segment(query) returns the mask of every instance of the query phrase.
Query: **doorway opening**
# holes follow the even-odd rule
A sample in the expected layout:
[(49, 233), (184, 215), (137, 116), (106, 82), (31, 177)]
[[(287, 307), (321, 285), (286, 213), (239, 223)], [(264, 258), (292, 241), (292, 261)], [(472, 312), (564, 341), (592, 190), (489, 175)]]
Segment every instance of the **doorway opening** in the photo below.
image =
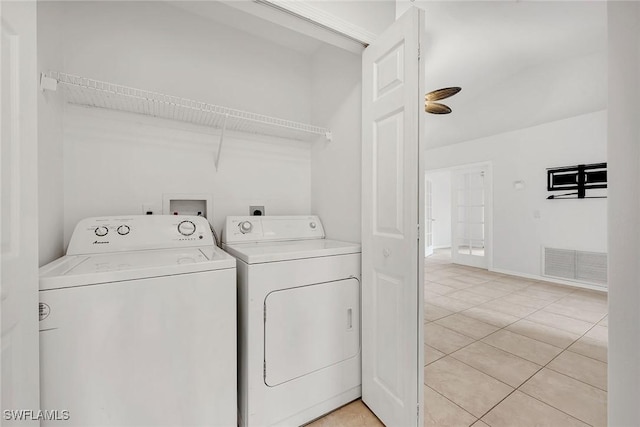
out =
[(438, 254), (438, 258), (449, 257), (454, 264), (486, 269), (490, 268), (491, 248), (490, 232), (492, 219), (491, 212), (492, 189), (490, 183), (491, 165), (487, 163), (466, 165), (445, 170), (427, 171), (425, 175), (425, 258)]

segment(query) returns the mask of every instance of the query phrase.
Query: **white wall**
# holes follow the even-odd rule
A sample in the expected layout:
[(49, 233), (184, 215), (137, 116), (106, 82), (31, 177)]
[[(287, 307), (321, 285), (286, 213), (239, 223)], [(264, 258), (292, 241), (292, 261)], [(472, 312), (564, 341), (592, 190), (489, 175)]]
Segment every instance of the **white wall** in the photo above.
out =
[[(250, 204), (265, 204), (267, 214), (305, 214), (310, 212), (310, 143), (228, 133), (221, 157), (219, 171), (215, 170), (214, 161), (218, 131), (196, 126), (113, 111), (66, 106), (64, 113), (64, 158), (43, 157), (41, 167), (59, 180), (58, 172), (64, 170), (62, 198), (57, 181), (55, 195), (45, 196), (42, 210), (64, 211), (64, 242), (59, 234), (41, 234), (42, 246), (52, 254), (67, 242), (77, 221), (85, 216), (142, 213), (142, 203), (161, 207), (163, 193), (203, 193), (213, 195), (214, 226), (220, 229), (226, 215), (246, 215)], [(56, 17), (56, 25), (63, 29), (63, 49), (55, 53), (63, 58), (61, 71), (302, 122), (311, 122), (311, 55), (294, 51), (161, 2), (75, 2), (59, 5), (63, 19)], [(60, 141), (51, 139), (50, 152), (62, 152)], [(53, 118), (42, 124), (41, 134), (55, 127)]]
[(142, 214), (142, 203), (161, 208), (163, 193), (198, 193), (212, 195), (214, 226), (219, 232), (227, 215), (249, 215), (249, 205), (264, 205), (268, 215), (307, 214), (310, 210), (310, 153), (308, 143), (292, 142), (262, 137), (227, 133), (220, 161), (220, 170), (216, 171), (214, 162), (218, 144), (218, 132), (191, 125), (129, 114), (68, 105), (65, 114), (64, 146), (65, 156), (64, 181), (65, 195), (64, 199), (65, 245), (79, 219), (90, 216), (128, 214)]
[[(63, 128), (62, 105), (62, 98), (59, 94), (46, 91), (38, 91), (38, 196), (39, 240), (39, 265), (41, 266), (59, 257), (64, 254), (63, 236), (64, 224), (63, 199), (64, 195), (63, 184), (63, 149), (62, 136)], [(59, 3), (47, 2), (38, 2), (37, 6), (38, 46), (38, 70), (62, 69), (63, 65), (62, 48), (62, 28), (60, 24), (64, 12)]]
[[(603, 252), (607, 252), (607, 199), (559, 200), (546, 200), (546, 168), (607, 161), (606, 111), (600, 111), (525, 129), (429, 150), (425, 152), (426, 169), (431, 170), (482, 162), (491, 162), (493, 170), (493, 269), (535, 276), (541, 275), (541, 246)], [(524, 190), (515, 190), (513, 183), (521, 180), (525, 182)]]
[(327, 46), (320, 49), (314, 56), (312, 71), (312, 116), (319, 125), (328, 127), (333, 132), (333, 141), (328, 143), (322, 140), (314, 144), (311, 155), (311, 211), (319, 215), (323, 221), (328, 238), (359, 242), (361, 229), (361, 61), (360, 55), (355, 55), (331, 46)]
[(434, 221), (432, 221), (433, 241), (434, 248), (446, 248), (451, 247), (451, 171), (439, 171), (426, 174), (426, 179), (432, 181), (432, 214)]
[(640, 367), (638, 360), (640, 352), (640, 249), (640, 126), (638, 119), (640, 114), (640, 7), (637, 2), (610, 1), (608, 5), (609, 45), (608, 153), (609, 159), (609, 305), (608, 424), (612, 427), (640, 426)]

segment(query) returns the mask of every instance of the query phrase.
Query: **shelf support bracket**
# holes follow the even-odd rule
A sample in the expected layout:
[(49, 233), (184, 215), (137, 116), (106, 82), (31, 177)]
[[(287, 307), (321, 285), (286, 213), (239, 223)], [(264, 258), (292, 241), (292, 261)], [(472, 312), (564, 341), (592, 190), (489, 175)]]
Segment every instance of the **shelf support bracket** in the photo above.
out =
[(333, 141), (332, 132), (328, 131), (326, 132), (325, 133), (325, 137), (327, 141), (327, 142), (331, 142)]
[(57, 89), (58, 81), (52, 77), (48, 77), (45, 73), (41, 73), (40, 88), (40, 90), (44, 92), (45, 90), (56, 91)]
[(216, 171), (218, 171), (219, 167), (219, 163), (223, 142), (226, 128), (228, 119), (229, 117), (229, 113), (225, 113), (225, 117), (221, 131), (218, 150), (215, 162)]

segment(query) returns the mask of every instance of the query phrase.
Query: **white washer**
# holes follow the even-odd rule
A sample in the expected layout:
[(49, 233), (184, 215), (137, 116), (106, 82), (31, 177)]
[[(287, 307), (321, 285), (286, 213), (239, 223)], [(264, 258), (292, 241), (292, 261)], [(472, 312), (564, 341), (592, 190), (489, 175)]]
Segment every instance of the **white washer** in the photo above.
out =
[[(236, 260), (215, 246), (207, 220), (201, 217), (153, 215), (91, 218), (80, 221), (75, 229), (66, 255), (40, 269), (40, 326), (41, 408), (48, 410), (69, 411), (64, 426), (235, 426), (237, 421), (236, 402)], [(42, 426), (61, 423), (42, 421)]]
[(359, 397), (361, 392), (360, 289), (361, 249), (359, 244), (326, 239), (320, 219), (316, 216), (227, 217), (223, 235), (224, 249), (237, 258), (238, 283), (239, 395), (239, 426), (301, 425)]

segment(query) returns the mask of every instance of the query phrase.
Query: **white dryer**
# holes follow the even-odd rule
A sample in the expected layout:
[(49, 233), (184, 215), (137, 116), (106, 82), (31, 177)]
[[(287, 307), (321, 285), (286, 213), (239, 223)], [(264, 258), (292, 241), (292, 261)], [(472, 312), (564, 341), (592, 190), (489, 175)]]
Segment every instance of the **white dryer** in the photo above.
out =
[(239, 381), (238, 386), (239, 426), (301, 425), (359, 397), (361, 393), (360, 291), (361, 249), (359, 244), (325, 239), (322, 223), (317, 216), (227, 217), (223, 235), (224, 249), (237, 258), (238, 286)]
[[(86, 219), (78, 222), (70, 242), (67, 255), (41, 268), (40, 273), (40, 328), (41, 406), (43, 410), (69, 411), (64, 426), (236, 426), (236, 260), (215, 246), (208, 221), (201, 217), (179, 216), (118, 216)], [(43, 421), (41, 425), (57, 425), (61, 423)]]

